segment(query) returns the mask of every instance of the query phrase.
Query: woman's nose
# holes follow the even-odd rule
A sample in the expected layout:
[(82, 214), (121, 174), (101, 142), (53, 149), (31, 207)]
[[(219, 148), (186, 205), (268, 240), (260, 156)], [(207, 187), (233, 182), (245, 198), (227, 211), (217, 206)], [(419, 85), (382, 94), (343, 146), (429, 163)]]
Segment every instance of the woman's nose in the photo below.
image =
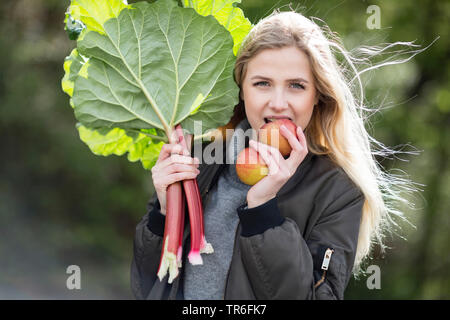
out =
[(279, 91), (275, 92), (271, 98), (271, 102), (270, 100), (269, 107), (271, 108), (275, 111), (279, 112), (287, 108), (288, 106), (287, 100), (283, 92)]

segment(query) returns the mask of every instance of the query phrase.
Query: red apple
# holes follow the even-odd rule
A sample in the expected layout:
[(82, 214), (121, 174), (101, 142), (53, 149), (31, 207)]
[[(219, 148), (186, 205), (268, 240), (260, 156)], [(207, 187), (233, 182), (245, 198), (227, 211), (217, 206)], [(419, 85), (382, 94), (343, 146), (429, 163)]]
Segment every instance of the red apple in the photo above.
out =
[(266, 164), (258, 152), (251, 148), (246, 148), (240, 152), (237, 158), (236, 165), (236, 171), (239, 178), (242, 182), (248, 185), (253, 185), (269, 174), (269, 170)]
[(288, 141), (282, 134), (280, 130), (281, 125), (285, 125), (289, 131), (293, 133), (296, 137), (296, 130), (297, 126), (289, 119), (278, 119), (271, 122), (265, 123), (260, 129), (258, 133), (258, 137), (259, 141), (266, 144), (277, 148), (284, 157), (290, 155), (292, 148)]

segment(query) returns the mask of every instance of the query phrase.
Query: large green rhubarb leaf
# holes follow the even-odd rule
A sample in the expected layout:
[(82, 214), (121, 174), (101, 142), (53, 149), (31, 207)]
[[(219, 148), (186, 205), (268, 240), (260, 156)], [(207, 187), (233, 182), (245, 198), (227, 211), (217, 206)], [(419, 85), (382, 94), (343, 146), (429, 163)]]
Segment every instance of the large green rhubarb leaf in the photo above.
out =
[[(193, 133), (194, 120), (202, 121), (202, 132), (227, 123), (237, 99), (237, 87), (231, 82), (234, 60), (222, 55), (222, 60), (210, 58), (227, 50), (220, 46), (220, 36), (225, 44), (226, 35), (217, 33), (217, 23), (211, 29), (211, 21), (199, 21), (191, 14), (187, 14), (185, 9), (179, 8), (170, 0), (159, 0), (167, 3), (154, 5), (144, 4), (128, 5), (125, 0), (72, 0), (66, 15), (66, 29), (71, 39), (78, 39), (78, 49), (74, 49), (64, 62), (65, 75), (62, 81), (62, 89), (71, 97), (70, 102), (76, 113), (89, 117), (88, 127), (79, 122), (77, 125), (81, 140), (86, 143), (94, 154), (106, 156), (111, 154), (122, 155), (128, 152), (128, 161), (141, 161), (144, 168), (149, 169), (154, 165), (164, 142), (168, 142), (166, 130), (181, 120), (182, 127)], [(235, 54), (242, 40), (251, 28), (251, 24), (243, 17), (242, 10), (234, 6), (241, 0), (209, 1), (200, 1), (184, 2), (185, 7), (190, 7), (203, 16), (212, 15), (219, 23), (229, 31), (234, 41), (233, 49)], [(133, 94), (146, 102), (148, 108), (156, 113), (155, 104), (163, 116), (159, 126), (149, 121), (137, 125), (128, 123), (124, 126), (122, 121), (107, 121), (97, 122), (89, 112), (89, 108), (99, 106), (100, 115), (104, 110), (112, 111), (120, 106), (108, 106), (112, 97), (116, 103), (125, 96), (134, 100)], [(133, 66), (133, 51), (141, 53), (134, 56), (140, 58), (141, 70), (133, 74), (128, 67)], [(120, 82), (127, 81), (129, 85), (128, 78), (119, 79), (125, 74), (134, 78), (133, 89), (129, 92), (120, 86)], [(107, 78), (115, 81), (116, 86), (107, 84), (109, 94), (103, 95), (108, 103), (102, 106), (105, 100), (100, 99), (95, 103), (98, 93), (103, 94)], [(155, 89), (154, 84), (158, 86), (157, 93), (166, 87), (165, 95), (151, 103)], [(172, 65), (167, 61), (158, 65), (164, 55), (168, 56), (171, 52)], [(137, 11), (124, 17), (120, 15), (124, 9)], [(176, 97), (169, 103), (159, 103), (167, 96)], [(137, 88), (136, 73), (143, 87)], [(103, 42), (94, 43), (98, 36), (103, 36)], [(191, 73), (185, 83), (181, 82), (190, 70)], [(156, 19), (157, 23), (149, 24), (148, 18)], [(137, 26), (142, 27), (139, 39)], [(82, 89), (92, 85), (90, 92)], [(178, 61), (172, 54), (179, 52)], [(196, 86), (195, 81), (208, 85)], [(77, 104), (73, 102), (74, 88)], [(148, 60), (154, 54), (157, 59)], [(116, 51), (110, 51), (111, 47), (115, 47)], [(83, 40), (89, 34), (88, 41)], [(172, 110), (172, 117), (167, 116)], [(189, 92), (182, 90), (187, 88)], [(127, 36), (131, 37), (124, 41)]]
[[(120, 156), (128, 152), (128, 160), (132, 162), (141, 161), (142, 165), (145, 169), (150, 169), (156, 162), (159, 153), (164, 142), (158, 138), (155, 139), (150, 136), (159, 136), (155, 129), (144, 130), (137, 132), (128, 131), (118, 128), (111, 129), (107, 128), (97, 130), (89, 129), (79, 123), (77, 125), (80, 138), (83, 142), (87, 144), (90, 149), (94, 154), (103, 156), (116, 155)], [(70, 55), (66, 59), (64, 63), (65, 76), (62, 81), (62, 90), (72, 97), (73, 89), (73, 82), (85, 62), (84, 58), (79, 55), (75, 48)]]
[[(158, 133), (151, 129), (138, 132), (133, 132), (118, 128), (109, 128), (96, 130), (87, 128), (79, 123), (76, 125), (80, 138), (86, 144), (95, 155), (108, 156), (113, 154), (120, 156), (128, 152), (128, 160), (132, 162), (141, 161), (142, 165), (145, 169), (150, 169), (154, 164), (164, 142), (160, 140), (162, 137), (155, 139), (151, 138), (152, 134), (158, 136)], [(104, 34), (102, 23), (109, 19), (117, 16), (121, 9), (125, 8), (126, 2), (121, 0), (95, 1), (87, 1), (73, 0), (67, 12), (66, 21), (67, 25), (69, 20), (78, 27), (82, 26), (88, 30), (94, 30)], [(82, 70), (82, 76), (87, 77), (87, 68), (83, 66), (87, 63), (89, 59), (79, 54), (77, 49), (73, 49), (71, 53), (64, 61), (64, 68), (65, 74), (62, 80), (62, 88), (65, 93), (72, 97), (75, 80)], [(69, 102), (73, 106), (72, 98)]]
[[(132, 162), (141, 161), (142, 165), (145, 169), (150, 169), (156, 162), (159, 153), (164, 142), (159, 139), (161, 139), (155, 129), (151, 129), (147, 130), (143, 129), (139, 132), (128, 131), (118, 128), (111, 129), (107, 128), (97, 130), (89, 129), (78, 123), (77, 128), (79, 132), (80, 139), (87, 144), (90, 149), (94, 154), (103, 156), (116, 155), (120, 156), (128, 152), (128, 160)], [(65, 58), (64, 67), (65, 74), (62, 80), (62, 89), (71, 97), (73, 93), (74, 80), (78, 77), (79, 73), (83, 66), (88, 60), (77, 53), (77, 49), (74, 49), (69, 56)]]
[(234, 42), (233, 52), (236, 55), (239, 48), (243, 40), (253, 27), (250, 21), (245, 16), (242, 10), (236, 5), (242, 1), (240, 0), (217, 0), (213, 1), (209, 0), (183, 0), (183, 5), (186, 7), (194, 8), (198, 13), (204, 16), (212, 15), (217, 19), (219, 23), (225, 27), (229, 31), (233, 38)]
[(179, 7), (172, 0), (161, 0), (152, 4), (142, 2), (130, 5), (122, 10), (117, 18), (111, 18), (103, 24), (104, 34), (88, 30), (78, 42), (78, 52), (90, 59), (81, 69), (75, 81), (72, 99), (77, 119), (87, 128), (103, 128), (146, 129), (157, 128), (165, 131), (167, 137), (178, 122), (190, 133), (194, 133), (194, 121), (202, 121), (202, 132), (225, 124), (231, 117), (234, 105), (238, 102), (238, 88), (233, 79), (232, 75), (235, 58), (232, 51), (233, 40), (229, 33), (212, 16), (204, 17), (197, 14), (195, 10)]

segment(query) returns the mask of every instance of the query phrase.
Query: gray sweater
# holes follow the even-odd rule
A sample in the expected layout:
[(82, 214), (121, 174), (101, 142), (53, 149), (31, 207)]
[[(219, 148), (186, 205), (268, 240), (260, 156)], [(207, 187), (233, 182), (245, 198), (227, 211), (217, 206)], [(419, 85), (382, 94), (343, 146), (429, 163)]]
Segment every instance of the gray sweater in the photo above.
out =
[[(237, 155), (243, 148), (243, 139), (238, 139), (235, 131), (228, 144), (227, 151), (231, 150), (227, 161), (233, 164), (228, 164), (226, 169), (222, 173), (218, 180), (217, 184), (210, 190), (209, 200), (204, 209), (204, 228), (207, 241), (212, 244), (214, 250), (214, 254), (202, 254), (203, 264), (194, 266), (189, 263), (185, 264), (184, 287), (184, 296), (186, 300), (194, 300), (223, 299), (224, 295), (226, 280), (232, 256), (236, 231), (238, 225), (239, 219), (237, 212), (237, 208), (246, 202), (246, 195), (251, 186), (246, 185), (240, 181), (236, 173), (235, 162)], [(250, 126), (247, 120), (243, 119), (235, 129), (247, 130)]]

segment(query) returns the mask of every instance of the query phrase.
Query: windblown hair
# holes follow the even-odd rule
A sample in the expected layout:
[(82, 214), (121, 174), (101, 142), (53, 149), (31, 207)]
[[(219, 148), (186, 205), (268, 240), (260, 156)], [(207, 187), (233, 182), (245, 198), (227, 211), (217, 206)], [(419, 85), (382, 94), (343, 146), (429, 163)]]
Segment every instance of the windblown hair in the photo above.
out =
[[(319, 102), (315, 107), (310, 121), (305, 130), (309, 151), (317, 155), (326, 155), (336, 164), (344, 170), (349, 177), (360, 189), (365, 197), (353, 272), (356, 277), (361, 270), (361, 263), (370, 256), (374, 244), (380, 245), (381, 253), (385, 250), (384, 240), (385, 232), (398, 225), (393, 216), (405, 219), (405, 215), (394, 206), (400, 202), (409, 204), (408, 200), (400, 194), (402, 190), (415, 191), (411, 181), (399, 175), (384, 172), (374, 156), (387, 157), (400, 152), (389, 149), (369, 135), (365, 127), (367, 113), (372, 110), (363, 105), (364, 99), (363, 85), (360, 76), (363, 72), (386, 64), (382, 64), (358, 71), (357, 66), (371, 61), (366, 58), (358, 58), (346, 50), (337, 36), (326, 27), (322, 27), (295, 11), (281, 12), (277, 10), (269, 16), (261, 20), (250, 32), (244, 40), (237, 55), (234, 72), (236, 82), (242, 89), (242, 82), (245, 78), (248, 62), (262, 50), (295, 46), (304, 52), (309, 59), (316, 88), (319, 94)], [(377, 47), (361, 47), (360, 52), (371, 58), (389, 47)], [(236, 123), (246, 116), (242, 99), (236, 107), (232, 121)], [(339, 63), (336, 54), (343, 56), (343, 62)], [(396, 44), (411, 46), (416, 46), (409, 42)]]

